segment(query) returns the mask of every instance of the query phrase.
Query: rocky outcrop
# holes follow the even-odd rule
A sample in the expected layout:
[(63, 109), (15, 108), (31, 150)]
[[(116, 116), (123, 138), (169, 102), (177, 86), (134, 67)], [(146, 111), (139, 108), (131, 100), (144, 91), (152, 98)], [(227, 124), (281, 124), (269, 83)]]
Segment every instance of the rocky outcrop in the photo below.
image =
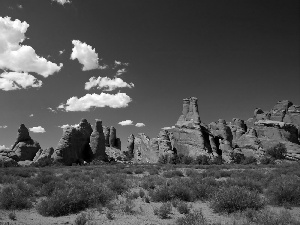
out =
[(193, 97), (191, 97), (189, 98), (183, 99), (183, 107), (182, 114), (179, 118), (176, 124), (177, 127), (196, 128), (200, 128), (200, 124), (201, 122), (199, 114), (198, 107), (197, 98)]
[(83, 161), (90, 162), (94, 156), (89, 144), (90, 142), (90, 136), (93, 130), (91, 126), (86, 119), (82, 119), (78, 126), (74, 127), (70, 126), (63, 129), (63, 135), (59, 142), (57, 147), (52, 157), (55, 162), (59, 162), (68, 165), (72, 165), (72, 163), (83, 163)]
[(43, 150), (44, 149), (40, 149), (36, 154), (33, 160), (33, 163), (40, 164), (47, 164), (47, 165), (51, 164), (52, 160), (51, 157), (54, 152), (54, 148), (50, 147), (51, 148), (47, 148)]
[(135, 138), (133, 134), (132, 134), (128, 137), (127, 142), (127, 156), (130, 160), (131, 159), (134, 157), (134, 144)]
[(15, 160), (19, 161), (23, 161), (28, 160), (32, 161), (36, 154), (40, 149), (41, 148), (38, 142), (35, 141), (31, 139), (30, 135), (29, 137), (29, 132), (27, 128), (26, 128), (24, 124), (21, 124), (18, 130), (18, 133), (16, 141), (14, 144), (12, 148), (12, 150), (18, 158), (15, 158)]
[(143, 133), (139, 133), (134, 139), (134, 163), (156, 163), (158, 162), (159, 154), (159, 148), (158, 139), (156, 138), (151, 139)]
[(104, 132), (103, 133), (102, 121), (100, 120), (96, 120), (96, 125), (95, 123), (94, 129), (90, 137), (90, 145), (93, 156), (93, 158), (95, 158), (106, 161), (107, 160), (107, 156), (105, 151), (106, 149), (106, 145), (105, 147), (106, 142)]
[(4, 155), (1, 155), (0, 153), (0, 167), (9, 167), (18, 166), (18, 165), (17, 161), (16, 161), (11, 158)]

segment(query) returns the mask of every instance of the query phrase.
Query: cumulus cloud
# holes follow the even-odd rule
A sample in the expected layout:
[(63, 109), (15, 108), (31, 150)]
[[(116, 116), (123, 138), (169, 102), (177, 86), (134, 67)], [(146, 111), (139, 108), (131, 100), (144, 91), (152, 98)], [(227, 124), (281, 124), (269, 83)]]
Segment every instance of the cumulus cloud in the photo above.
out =
[(136, 123), (136, 125), (134, 126), (139, 127), (144, 127), (146, 125), (143, 123)]
[(121, 69), (120, 69), (116, 72), (116, 76), (118, 76), (122, 74), (127, 72), (125, 68)]
[(71, 3), (71, 1), (69, 0), (51, 0), (58, 3), (62, 5), (66, 4), (67, 3)]
[(40, 126), (36, 127), (29, 128), (30, 131), (34, 133), (45, 133), (46, 132), (44, 128)]
[(10, 17), (0, 17), (0, 69), (6, 70), (6, 69), (20, 73), (25, 72), (34, 72), (45, 77), (47, 77), (60, 70), (63, 64), (58, 65), (49, 61), (44, 58), (37, 55), (34, 49), (30, 46), (20, 44), (26, 39), (25, 34), (29, 26), (29, 25), (26, 21), (22, 22), (17, 19), (13, 21)]
[(104, 93), (99, 94), (87, 94), (83, 97), (79, 98), (75, 96), (67, 100), (66, 104), (62, 104), (58, 106), (59, 109), (63, 109), (67, 111), (88, 111), (93, 107), (103, 107), (107, 106), (113, 108), (122, 108), (127, 107), (129, 103), (132, 99), (125, 93), (110, 94)]
[(0, 74), (0, 89), (7, 91), (30, 88), (28, 87), (38, 88), (42, 86), (42, 81), (38, 80), (33, 76), (27, 73), (11, 72), (2, 72), (4, 73)]
[(60, 55), (64, 53), (65, 51), (65, 49), (60, 51), (59, 52)]
[(46, 108), (51, 112), (56, 113), (58, 112), (50, 107)]
[(4, 126), (0, 126), (0, 129), (4, 129), (8, 127), (7, 125), (2, 125)]
[(4, 150), (9, 148), (5, 147), (5, 145), (0, 145), (0, 150)]
[(114, 63), (113, 69), (114, 68), (121, 66), (127, 66), (130, 64), (128, 63), (123, 63), (120, 61), (115, 60)]
[(83, 65), (82, 71), (83, 70), (84, 71), (96, 69), (103, 69), (107, 68), (107, 65), (101, 66), (100, 67), (99, 62), (98, 53), (95, 52), (95, 49), (91, 48), (93, 47), (89, 45), (78, 40), (73, 40), (72, 43), (74, 46), (72, 50), (71, 57), (69, 57), (73, 60), (78, 59), (79, 63)]
[(63, 129), (67, 127), (77, 127), (80, 125), (78, 124), (71, 125), (67, 124), (66, 125), (58, 126), (58, 127)]
[(125, 82), (120, 78), (115, 78), (111, 79), (107, 77), (100, 77), (100, 76), (96, 79), (95, 77), (91, 77), (88, 82), (85, 83), (85, 89), (88, 90), (89, 90), (94, 87), (97, 87), (97, 89), (104, 89), (104, 91), (111, 91), (116, 89), (117, 88), (122, 88), (127, 87), (131, 88), (134, 87), (134, 84), (132, 83), (129, 84)]
[(33, 117), (34, 115), (35, 114), (30, 114), (29, 117)]
[(124, 120), (126, 121), (122, 121), (117, 124), (121, 124), (119, 125), (124, 126), (133, 125), (133, 121), (131, 120)]

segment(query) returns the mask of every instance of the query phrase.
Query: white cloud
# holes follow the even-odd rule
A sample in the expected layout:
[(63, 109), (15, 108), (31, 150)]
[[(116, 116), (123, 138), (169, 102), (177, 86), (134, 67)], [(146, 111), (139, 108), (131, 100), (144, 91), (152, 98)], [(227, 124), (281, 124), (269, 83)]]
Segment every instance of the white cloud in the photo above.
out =
[(0, 89), (5, 90), (3, 91), (8, 91), (20, 89), (25, 89), (31, 87), (38, 88), (42, 86), (42, 81), (38, 80), (33, 76), (27, 73), (11, 72), (2, 72), (4, 73), (0, 74)]
[(0, 17), (0, 69), (6, 69), (11, 70), (17, 72), (34, 72), (45, 77), (47, 77), (60, 70), (63, 64), (58, 65), (49, 61), (44, 58), (37, 55), (34, 49), (30, 46), (20, 44), (26, 39), (25, 34), (29, 25), (26, 21), (22, 22), (19, 20), (12, 21), (10, 17)]
[(59, 52), (60, 55), (64, 53), (65, 51), (65, 49), (60, 51)]
[(124, 120), (126, 121), (122, 121), (117, 124), (120, 124), (122, 126), (133, 125), (133, 121), (131, 120)]
[(29, 128), (30, 131), (34, 133), (45, 133), (46, 132), (44, 128), (40, 126), (36, 127)]
[(34, 115), (35, 114), (30, 114), (29, 117), (33, 117)]
[(78, 59), (79, 63), (83, 65), (82, 71), (83, 70), (84, 71), (96, 69), (103, 69), (107, 68), (107, 65), (101, 66), (100, 66), (98, 61), (99, 61), (98, 55), (92, 47), (92, 46), (89, 45), (78, 40), (73, 40), (72, 43), (74, 46), (72, 50), (71, 57), (72, 60)]
[(77, 127), (80, 125), (78, 124), (71, 125), (67, 124), (66, 125), (58, 126), (58, 127), (63, 129), (67, 127)]
[(144, 127), (146, 125), (143, 123), (136, 123), (136, 125), (134, 126), (139, 127)]
[(46, 108), (51, 112), (56, 113), (58, 112), (50, 107)]
[(66, 4), (67, 3), (71, 3), (71, 1), (69, 0), (51, 0), (54, 1), (62, 5)]
[(4, 128), (2, 129), (4, 129), (8, 127), (7, 125), (2, 125), (4, 126), (0, 126), (0, 129)]
[(123, 66), (127, 66), (130, 64), (128, 63), (123, 63), (120, 61), (115, 60), (114, 63), (113, 69), (117, 68), (115, 67)]
[(18, 8), (21, 9), (24, 7), (20, 4), (19, 6), (18, 4)]
[(91, 88), (96, 87), (99, 89), (104, 89), (104, 91), (111, 91), (116, 89), (117, 88), (129, 87), (130, 88), (134, 87), (134, 84), (132, 83), (129, 84), (125, 82), (120, 78), (117, 78), (111, 79), (107, 77), (100, 77), (100, 76), (96, 79), (95, 77), (91, 77), (88, 82), (85, 83), (85, 88), (86, 90), (90, 90)]
[(126, 72), (127, 72), (125, 68), (121, 69), (120, 69), (116, 72), (116, 76), (118, 76)]
[(5, 147), (5, 145), (0, 145), (0, 150), (2, 150), (9, 149)]
[(109, 94), (105, 93), (97, 94), (93, 93), (95, 94), (87, 94), (84, 96), (80, 98), (74, 96), (69, 99), (68, 99), (66, 104), (62, 104), (57, 107), (60, 109), (64, 109), (67, 111), (87, 111), (91, 109), (89, 108), (96, 107), (103, 107), (107, 106), (113, 108), (120, 108), (127, 107), (129, 102), (131, 102), (132, 99), (125, 93)]

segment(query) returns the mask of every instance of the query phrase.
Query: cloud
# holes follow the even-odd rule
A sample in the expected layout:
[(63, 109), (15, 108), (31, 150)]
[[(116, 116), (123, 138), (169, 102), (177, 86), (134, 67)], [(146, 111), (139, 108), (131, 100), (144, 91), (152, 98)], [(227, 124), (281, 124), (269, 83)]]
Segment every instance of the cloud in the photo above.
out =
[(0, 74), (0, 89), (7, 91), (30, 88), (28, 87), (38, 88), (42, 86), (42, 81), (38, 80), (33, 76), (27, 73), (11, 72), (2, 72), (4, 73)]
[(0, 126), (0, 129), (4, 129), (8, 127), (7, 125), (2, 125), (4, 126)]
[(71, 57), (69, 57), (73, 60), (78, 59), (79, 63), (83, 65), (82, 71), (83, 70), (84, 71), (96, 69), (103, 69), (107, 68), (107, 65), (101, 66), (99, 64), (99, 60), (98, 55), (92, 47), (92, 46), (85, 44), (87, 43), (82, 43), (81, 41), (77, 40), (73, 40), (72, 43), (74, 46), (72, 50)]
[(100, 77), (100, 76), (96, 79), (95, 77), (91, 77), (88, 82), (85, 83), (85, 89), (88, 90), (89, 90), (94, 87), (97, 87), (97, 89), (104, 89), (104, 91), (111, 91), (116, 89), (117, 88), (129, 87), (130, 88), (134, 87), (134, 84), (132, 83), (129, 84), (125, 82), (120, 78), (117, 78), (111, 79), (107, 77)]
[(0, 145), (0, 150), (4, 150), (9, 148), (5, 147), (5, 145)]
[(117, 124), (121, 124), (119, 125), (124, 126), (133, 125), (133, 121), (131, 120), (124, 120), (126, 121), (122, 121)]
[(60, 55), (64, 53), (65, 51), (65, 49), (60, 51), (59, 52)]
[(30, 131), (34, 133), (45, 133), (46, 132), (44, 128), (40, 126), (36, 127), (29, 128)]
[(66, 104), (62, 104), (58, 106), (59, 109), (63, 109), (67, 111), (88, 111), (93, 107), (103, 107), (107, 106), (113, 108), (123, 108), (128, 106), (128, 103), (132, 101), (132, 99), (125, 93), (110, 94), (104, 93), (103, 92), (99, 95), (100, 94), (87, 94), (84, 96), (80, 98), (74, 96), (69, 99), (68, 99)]
[(123, 66), (127, 66), (130, 64), (128, 63), (123, 63), (120, 61), (115, 60), (114, 63), (113, 69), (117, 68), (115, 67)]
[(35, 114), (30, 114), (29, 117), (33, 117), (34, 115)]
[(164, 127), (160, 129), (168, 130), (176, 127), (174, 126), (170, 127)]
[(125, 68), (121, 69), (120, 69), (116, 72), (116, 76), (118, 76), (122, 74), (127, 72)]
[(46, 108), (51, 112), (56, 113), (58, 112), (50, 107)]
[(136, 123), (136, 125), (134, 126), (139, 127), (144, 127), (146, 125), (143, 123)]
[(58, 3), (62, 5), (66, 4), (67, 3), (71, 3), (71, 1), (69, 0), (51, 0)]
[(71, 125), (67, 124), (66, 125), (58, 126), (58, 127), (63, 129), (67, 127), (77, 127), (80, 125), (78, 124)]
[(58, 65), (49, 61), (44, 58), (37, 55), (34, 49), (30, 46), (20, 44), (26, 39), (25, 34), (29, 25), (26, 21), (22, 22), (17, 19), (12, 21), (10, 17), (0, 17), (0, 69), (6, 70), (6, 69), (17, 72), (34, 72), (45, 77), (47, 77), (60, 70), (63, 64)]

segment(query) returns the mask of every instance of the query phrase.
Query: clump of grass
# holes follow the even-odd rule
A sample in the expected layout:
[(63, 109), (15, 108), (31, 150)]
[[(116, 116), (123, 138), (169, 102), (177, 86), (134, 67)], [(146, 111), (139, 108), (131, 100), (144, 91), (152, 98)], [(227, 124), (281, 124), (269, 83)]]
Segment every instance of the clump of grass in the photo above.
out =
[(182, 214), (188, 214), (190, 212), (190, 208), (187, 203), (183, 202), (184, 201), (179, 201), (176, 207), (179, 213)]
[(17, 219), (15, 211), (13, 211), (8, 214), (10, 215), (8, 215), (10, 220), (16, 220)]
[(155, 208), (154, 210), (154, 214), (158, 216), (159, 218), (164, 219), (170, 218), (170, 215), (172, 210), (172, 206), (170, 202), (165, 202), (167, 203), (163, 203), (159, 208)]
[(138, 168), (134, 170), (134, 173), (137, 174), (143, 174), (145, 170), (143, 169), (145, 168)]
[(156, 187), (160, 185), (162, 185), (166, 183), (166, 179), (161, 177), (157, 175), (149, 175), (151, 176), (147, 176), (143, 178), (142, 178), (140, 186), (144, 189), (147, 190), (151, 190), (152, 188), (152, 190)]
[(170, 191), (170, 190), (167, 185), (161, 185), (159, 186), (153, 190), (150, 190), (149, 192), (149, 196), (150, 196), (152, 201), (157, 202), (166, 202), (171, 200), (172, 199), (172, 195)]
[(83, 212), (76, 217), (75, 221), (75, 225), (83, 225), (90, 224), (89, 222), (93, 221), (95, 217), (95, 213), (93, 211), (89, 211), (87, 212)]
[(145, 195), (145, 194), (144, 190), (140, 189), (139, 191), (139, 195), (142, 199)]
[(221, 213), (223, 212), (227, 213), (231, 213), (237, 211), (243, 211), (247, 209), (253, 209), (257, 210), (263, 208), (264, 204), (263, 200), (261, 198), (258, 193), (259, 192), (251, 191), (243, 187), (233, 186), (229, 187), (223, 187), (218, 190), (214, 195), (211, 202), (211, 206), (215, 212)]
[(114, 215), (112, 210), (108, 210), (106, 214), (107, 219), (110, 220), (114, 220), (115, 219), (115, 215)]

